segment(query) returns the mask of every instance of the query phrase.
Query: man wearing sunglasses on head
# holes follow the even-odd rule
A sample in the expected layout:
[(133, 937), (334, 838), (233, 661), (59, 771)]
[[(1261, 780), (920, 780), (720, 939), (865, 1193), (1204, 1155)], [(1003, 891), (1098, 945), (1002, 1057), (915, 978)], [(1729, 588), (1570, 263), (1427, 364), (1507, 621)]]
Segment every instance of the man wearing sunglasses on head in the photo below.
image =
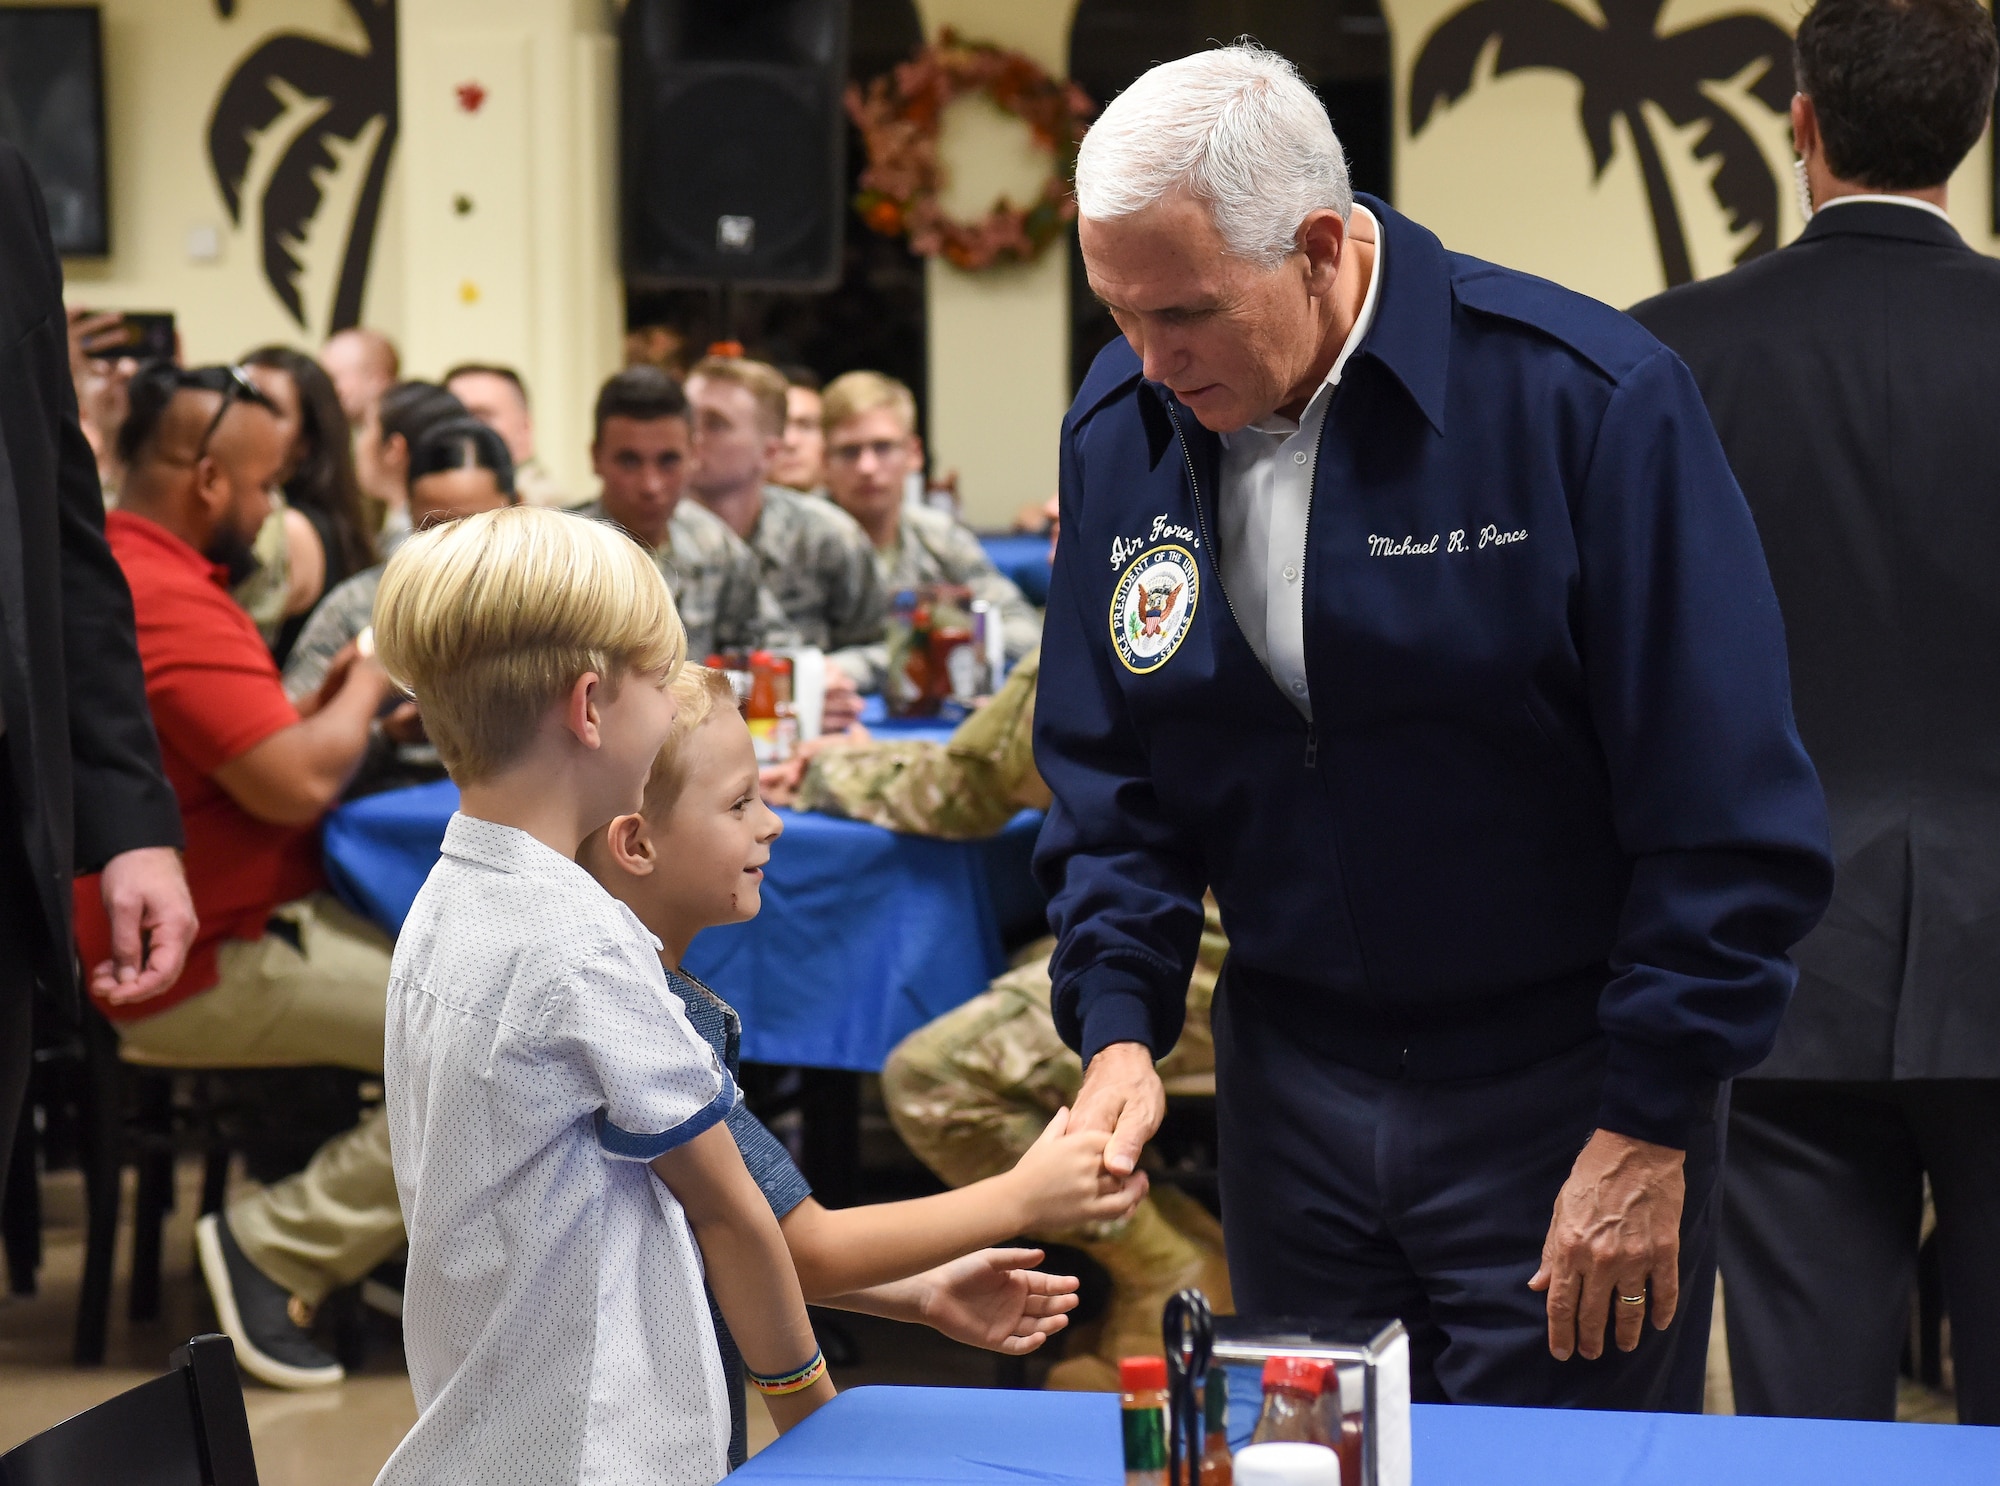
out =
[[(372, 722), (392, 693), (379, 663), (351, 647), (334, 661), (320, 690), (294, 708), (264, 641), (228, 590), (251, 566), (250, 544), (266, 516), (287, 448), (268, 399), (235, 367), (183, 369), (154, 363), (134, 377), (119, 449), (127, 470), (118, 508), (107, 516), (107, 538), (131, 589), (148, 701), (185, 832), (187, 874), (201, 926), (173, 990), (137, 1005), (99, 996), (99, 1005), (118, 1027), (126, 1059), (174, 1066), (241, 1067), (337, 1064), (379, 1074), (391, 944), (325, 894), (318, 827), (365, 755)], [(331, 1290), (362, 1278), (404, 1242), (385, 1125), (378, 1114), (322, 1146), (306, 1169), (200, 1222), (197, 1249), (219, 1318), (247, 1372), (276, 1387), (315, 1387), (340, 1382), (343, 1370), (310, 1336), (312, 1310)], [(108, 930), (94, 883), (76, 885), (77, 934), (87, 964), (101, 957)]]

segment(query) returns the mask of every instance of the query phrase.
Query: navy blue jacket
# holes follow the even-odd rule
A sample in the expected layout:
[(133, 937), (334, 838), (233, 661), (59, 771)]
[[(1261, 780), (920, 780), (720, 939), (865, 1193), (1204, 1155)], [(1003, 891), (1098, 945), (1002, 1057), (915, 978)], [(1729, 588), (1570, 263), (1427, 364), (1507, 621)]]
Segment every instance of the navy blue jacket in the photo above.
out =
[(1674, 1146), (1713, 1102), (1716, 1084), (1765, 1056), (1795, 979), (1787, 952), (1824, 910), (1832, 882), (1825, 800), (1792, 721), (1782, 625), (1756, 532), (1688, 371), (1624, 314), (1546, 282), (1453, 253), (1413, 221), (1367, 199), (1388, 237), (1375, 321), (1332, 399), (1320, 441), (1302, 587), (1313, 728), (1271, 682), (1233, 618), (1214, 557), (1221, 443), (1142, 368), (1122, 338), (1100, 354), (1063, 425), (1061, 531), (1047, 616), (1036, 726), (1036, 760), (1055, 797), (1035, 858), (1060, 942), (1052, 966), (1058, 1028), (1087, 1057), (1114, 1040), (1174, 1044), (1211, 883), (1232, 945), (1228, 986), (1353, 1065), (1419, 1078), (1470, 1076), (1523, 1066), (1603, 1032), (1609, 1043), (1601, 1127)]

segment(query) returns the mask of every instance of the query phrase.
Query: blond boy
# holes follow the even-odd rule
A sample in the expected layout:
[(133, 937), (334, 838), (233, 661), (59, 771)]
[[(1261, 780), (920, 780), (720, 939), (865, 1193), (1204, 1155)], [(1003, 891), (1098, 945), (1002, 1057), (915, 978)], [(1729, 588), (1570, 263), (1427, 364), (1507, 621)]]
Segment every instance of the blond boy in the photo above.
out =
[[(1069, 1135), (1063, 1111), (1011, 1170), (952, 1192), (909, 1201), (835, 1210), (823, 1208), (779, 1141), (745, 1108), (730, 1115), (727, 1125), (777, 1219), (806, 1296), (815, 1303), (926, 1324), (961, 1341), (1017, 1355), (1034, 1350), (1064, 1324), (1075, 1303), (1076, 1280), (1037, 1273), (1041, 1250), (981, 1248), (1019, 1233), (1123, 1218), (1146, 1192), (1146, 1177), (1110, 1178), (1101, 1171), (1105, 1134)], [(678, 967), (690, 942), (703, 928), (748, 920), (760, 912), (763, 869), (784, 827), (759, 794), (758, 766), (748, 731), (723, 672), (688, 665), (672, 687), (677, 710), (671, 734), (653, 766), (639, 812), (618, 816), (586, 843), (577, 860), (657, 938), (669, 985), (682, 1000), (692, 1023), (733, 1074), (737, 1019), (725, 1001)], [(733, 1361), (726, 1328), (720, 1338), (726, 1367)], [(742, 1448), (740, 1414), (733, 1449)]]
[(675, 711), (668, 685), (683, 661), (684, 632), (652, 559), (616, 530), (535, 508), (508, 508), (412, 536), (387, 567), (376, 603), (376, 639), (384, 666), (417, 697), (431, 738), (461, 790), (461, 807), (399, 939), (389, 990), (384, 1074), (396, 1176), (410, 1237), (404, 1337), (420, 1419), (383, 1471), (381, 1483), (504, 1480), (712, 1484), (725, 1473), (729, 1412), (702, 1271), (754, 1371), (803, 1381), (771, 1403), (781, 1430), (831, 1396), (781, 1235), (723, 1124), (738, 1095), (666, 985), (650, 935), (573, 861), (579, 842), (636, 805)]

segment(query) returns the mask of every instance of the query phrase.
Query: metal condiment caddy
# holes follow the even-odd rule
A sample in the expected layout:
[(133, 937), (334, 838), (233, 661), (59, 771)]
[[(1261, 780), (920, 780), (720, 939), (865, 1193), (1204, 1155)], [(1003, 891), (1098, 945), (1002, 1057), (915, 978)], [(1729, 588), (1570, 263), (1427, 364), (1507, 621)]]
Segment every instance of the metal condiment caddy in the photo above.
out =
[(1323, 1323), (1283, 1318), (1211, 1317), (1207, 1300), (1199, 1290), (1184, 1290), (1168, 1301), (1163, 1320), (1163, 1337), (1169, 1373), (1169, 1483), (1181, 1480), (1181, 1461), (1199, 1461), (1203, 1449), (1202, 1390), (1209, 1367), (1228, 1364), (1261, 1366), (1271, 1358), (1299, 1357), (1332, 1363), (1336, 1374), (1359, 1369), (1362, 1381), (1360, 1486), (1411, 1486), (1409, 1338), (1401, 1322), (1392, 1322), (1364, 1342), (1328, 1330)]

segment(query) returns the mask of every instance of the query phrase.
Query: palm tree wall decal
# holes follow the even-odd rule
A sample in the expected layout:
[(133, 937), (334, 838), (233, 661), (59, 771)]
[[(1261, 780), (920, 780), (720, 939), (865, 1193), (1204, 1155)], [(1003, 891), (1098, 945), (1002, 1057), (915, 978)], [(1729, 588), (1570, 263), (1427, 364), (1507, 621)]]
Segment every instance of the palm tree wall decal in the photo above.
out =
[[(388, 170), (398, 130), (396, 0), (344, 0), (363, 30), (367, 46), (360, 52), (294, 33), (280, 33), (253, 51), (233, 73), (217, 98), (207, 134), (211, 167), (233, 221), (241, 226), (245, 183), (256, 140), (302, 98), (324, 106), (291, 140), (271, 173), (261, 199), (263, 268), (267, 281), (297, 323), (309, 331), (298, 281), (304, 266), (297, 253), (322, 206), (326, 183), (341, 164), (335, 144), (356, 145), (374, 121), (381, 120), (348, 225), (326, 333), (358, 324)], [(235, 0), (215, 0), (225, 20), (234, 14)]]
[(1763, 15), (1732, 14), (1664, 36), (1656, 28), (1664, 0), (1600, 0), (1601, 26), (1558, 0), (1476, 0), (1448, 16), (1426, 40), (1412, 68), (1409, 99), (1411, 136), (1421, 132), (1441, 104), (1456, 103), (1472, 86), (1486, 48), (1497, 45), (1494, 74), (1541, 67), (1569, 73), (1581, 82), (1580, 120), (1599, 179), (1614, 156), (1614, 120), (1624, 117), (1634, 141), (1666, 282), (1676, 286), (1694, 277), (1685, 233), (1661, 153), (1640, 105), (1650, 100), (1678, 127), (1707, 126), (1692, 148), (1697, 162), (1718, 161), (1711, 188), (1737, 231), (1756, 228), (1735, 261), (1766, 252), (1777, 246), (1779, 182), (1754, 139), (1732, 113), (1705, 94), (1702, 84), (1728, 81), (1763, 63), (1749, 91), (1774, 112), (1784, 112), (1793, 93), (1792, 38)]

